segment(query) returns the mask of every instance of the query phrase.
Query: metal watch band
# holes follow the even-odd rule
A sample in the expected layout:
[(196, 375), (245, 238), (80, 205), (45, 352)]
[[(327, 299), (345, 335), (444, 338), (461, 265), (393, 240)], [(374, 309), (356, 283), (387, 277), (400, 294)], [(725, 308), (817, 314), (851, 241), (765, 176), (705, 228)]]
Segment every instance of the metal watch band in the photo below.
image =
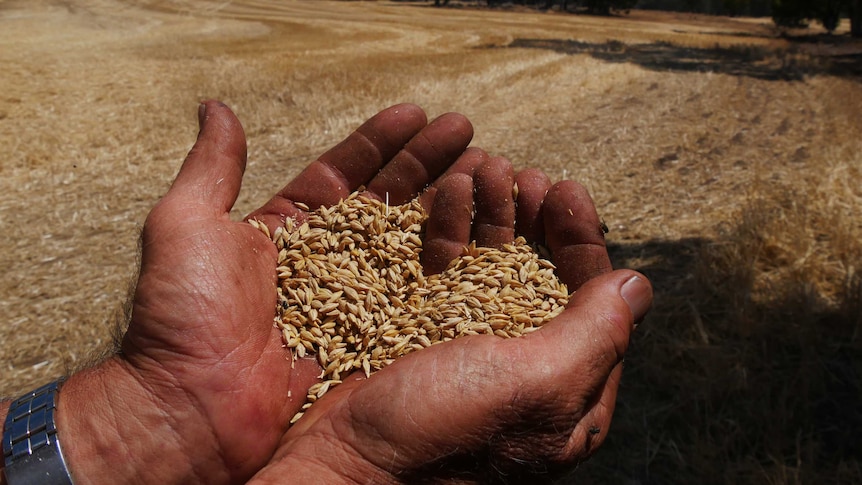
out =
[(58, 382), (53, 382), (20, 397), (11, 403), (4, 427), (2, 447), (5, 464), (5, 476), (9, 485), (28, 485), (33, 484), (56, 485), (72, 485), (73, 483), (63, 458), (55, 424), (54, 415), (58, 398)]

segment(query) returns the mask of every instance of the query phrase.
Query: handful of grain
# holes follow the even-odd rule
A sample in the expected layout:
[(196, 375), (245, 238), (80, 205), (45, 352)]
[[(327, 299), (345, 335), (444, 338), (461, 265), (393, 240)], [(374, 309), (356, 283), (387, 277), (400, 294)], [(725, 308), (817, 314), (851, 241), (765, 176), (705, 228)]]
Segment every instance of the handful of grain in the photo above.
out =
[[(314, 355), (322, 367), (321, 382), (309, 390), (303, 412), (350, 372), (361, 370), (367, 375), (381, 369), (407, 353), (462, 336), (484, 334), (502, 337), (517, 337), (537, 329), (562, 311), (568, 300), (567, 290), (553, 272), (555, 266), (537, 255), (522, 237), (498, 249), (476, 247), (474, 243), (441, 274), (424, 276), (419, 258), (426, 215), (417, 200), (398, 207), (354, 194), (336, 205), (311, 212), (307, 221), (298, 225), (290, 218), (270, 236), (278, 247), (278, 306), (276, 324), (282, 331), (286, 347), (294, 350), (294, 358)], [(250, 222), (269, 235), (266, 225)], [(301, 411), (291, 422), (299, 419)]]

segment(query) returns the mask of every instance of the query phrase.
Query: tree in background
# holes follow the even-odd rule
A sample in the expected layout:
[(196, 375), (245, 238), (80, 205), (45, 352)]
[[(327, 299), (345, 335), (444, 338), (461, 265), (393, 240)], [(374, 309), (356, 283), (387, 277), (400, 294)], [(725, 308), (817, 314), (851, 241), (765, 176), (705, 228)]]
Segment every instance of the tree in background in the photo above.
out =
[(849, 5), (848, 9), (851, 25), (851, 35), (858, 38), (862, 36), (862, 0), (849, 0)]
[(669, 11), (701, 13), (716, 15), (735, 15), (759, 17), (772, 15), (771, 5), (773, 0), (639, 0), (635, 6), (639, 9)]
[(749, 0), (723, 0), (722, 5), (725, 13), (731, 16), (735, 16), (744, 14), (749, 4)]
[(862, 37), (862, 0), (773, 0), (772, 7), (772, 17), (776, 25), (784, 27), (807, 27), (810, 20), (816, 20), (830, 33), (836, 29), (840, 22), (841, 17), (844, 13), (848, 13), (851, 21), (851, 36), (856, 37)]
[[(585, 9), (587, 13), (599, 15), (609, 15), (614, 10), (627, 12), (637, 4), (639, 0), (544, 0), (542, 7), (544, 9), (550, 9), (554, 4), (559, 3), (561, 11), (567, 11), (571, 5)], [(488, 0), (490, 5), (495, 0)]]
[(821, 0), (818, 7), (816, 9), (817, 19), (826, 30), (831, 33), (838, 27), (842, 13), (849, 4), (846, 0)]
[(612, 10), (628, 11), (636, 5), (638, 0), (585, 0), (582, 2), (576, 2), (586, 7), (589, 13), (604, 15), (609, 15)]
[(808, 19), (813, 17), (813, 9), (812, 2), (808, 0), (773, 0), (772, 7), (772, 17), (775, 24), (780, 27), (797, 28), (808, 26)]
[[(829, 32), (833, 32), (839, 24), (842, 16), (847, 15), (850, 19), (852, 37), (862, 37), (862, 0), (476, 0), (479, 4), (486, 1), (488, 6), (492, 7), (510, 3), (533, 6), (537, 8), (549, 9), (558, 3), (561, 11), (568, 11), (571, 5), (593, 14), (607, 15), (614, 11), (627, 11), (633, 8), (674, 11), (696, 12), (717, 15), (771, 16), (777, 26), (792, 28), (806, 28), (812, 20), (822, 24)], [(434, 0), (435, 6), (446, 6), (450, 0)]]

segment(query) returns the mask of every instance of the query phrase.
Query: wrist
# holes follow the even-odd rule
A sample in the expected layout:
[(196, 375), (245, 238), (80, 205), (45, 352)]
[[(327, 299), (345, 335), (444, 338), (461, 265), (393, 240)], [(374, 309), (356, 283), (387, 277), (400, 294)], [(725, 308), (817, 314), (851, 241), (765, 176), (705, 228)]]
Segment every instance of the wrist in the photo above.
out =
[(58, 439), (55, 417), (57, 408), (59, 381), (53, 381), (26, 393), (13, 400), (9, 407), (3, 425), (2, 444), (4, 467), (3, 471), (6, 481), (16, 484), (42, 483), (56, 485), (73, 485), (62, 454), (61, 445)]
[[(5, 423), (6, 417), (8, 413), (10, 404), (12, 403), (12, 399), (0, 399), (0, 423)], [(5, 460), (0, 460), (0, 485), (7, 485), (4, 472), (5, 466)]]
[(87, 485), (105, 483), (188, 483), (196, 481), (207, 482), (214, 478), (201, 470), (219, 469), (194, 459), (190, 445), (204, 442), (193, 433), (186, 433), (188, 425), (181, 430), (177, 423), (192, 424), (161, 401), (147, 388), (131, 366), (119, 357), (114, 357), (93, 368), (74, 374), (63, 384), (57, 409), (57, 427), (66, 462), (76, 485)]

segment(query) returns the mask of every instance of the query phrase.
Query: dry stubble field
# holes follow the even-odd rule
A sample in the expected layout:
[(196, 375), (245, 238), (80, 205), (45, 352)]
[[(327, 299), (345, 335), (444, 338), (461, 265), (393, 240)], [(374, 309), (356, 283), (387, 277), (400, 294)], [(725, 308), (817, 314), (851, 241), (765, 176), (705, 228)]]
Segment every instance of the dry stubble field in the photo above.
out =
[(0, 395), (13, 395), (81, 364), (109, 346), (136, 268), (137, 236), (147, 211), (166, 190), (195, 136), (197, 101), (211, 97), (227, 102), (243, 121), (249, 140), (249, 163), (236, 217), (258, 205), (323, 150), (379, 109), (404, 100), (422, 105), (432, 117), (450, 110), (465, 113), (477, 127), (474, 144), (510, 158), (518, 168), (539, 166), (553, 178), (570, 177), (588, 186), (611, 232), (607, 234), (615, 265), (639, 268), (655, 281), (657, 306), (634, 340), (611, 438), (599, 454), (574, 474), (580, 483), (847, 483), (862, 481), (858, 435), (862, 428), (862, 358), (860, 352), (860, 286), (862, 98), (857, 44), (822, 45), (776, 39), (767, 21), (637, 12), (613, 19), (540, 12), (433, 8), (425, 4), (362, 2), (155, 0), (0, 0), (0, 296)]

